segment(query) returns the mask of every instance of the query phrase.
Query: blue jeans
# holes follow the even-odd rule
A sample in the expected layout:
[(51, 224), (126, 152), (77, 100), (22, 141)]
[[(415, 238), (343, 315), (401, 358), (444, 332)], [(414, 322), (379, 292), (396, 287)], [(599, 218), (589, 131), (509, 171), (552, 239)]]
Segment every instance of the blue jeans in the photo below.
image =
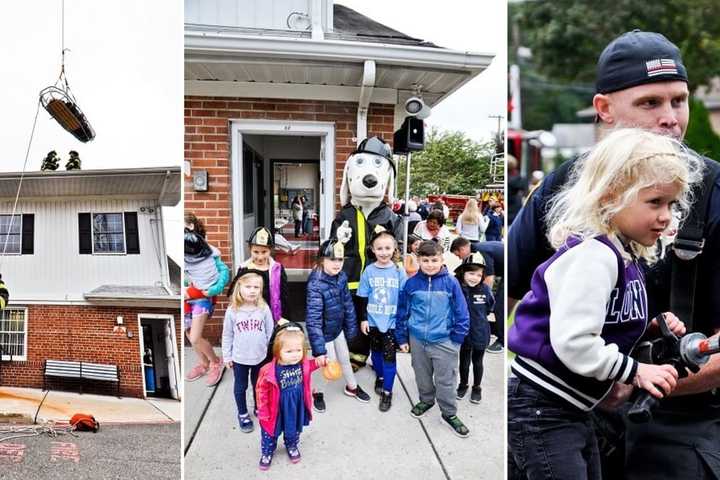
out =
[(234, 395), (238, 411), (238, 415), (246, 415), (248, 412), (246, 400), (246, 392), (248, 385), (248, 376), (249, 374), (252, 385), (253, 398), (256, 408), (257, 404), (255, 388), (257, 383), (260, 365), (248, 365), (238, 364), (233, 362), (234, 384)]
[(589, 413), (581, 411), (570, 405), (543, 392), (530, 383), (511, 377), (508, 382), (508, 442), (514, 462), (529, 480), (543, 479), (584, 480), (601, 480), (600, 458), (597, 441)]

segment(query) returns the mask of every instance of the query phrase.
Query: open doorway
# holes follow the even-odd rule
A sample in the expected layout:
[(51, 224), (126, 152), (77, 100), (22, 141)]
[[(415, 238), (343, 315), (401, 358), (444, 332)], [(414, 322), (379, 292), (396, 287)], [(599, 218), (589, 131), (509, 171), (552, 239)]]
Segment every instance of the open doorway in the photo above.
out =
[(177, 352), (175, 340), (174, 318), (169, 315), (140, 314), (139, 318), (141, 335), (140, 340), (141, 357), (143, 368), (143, 377), (145, 390), (147, 397), (155, 397), (179, 399)]
[[(276, 260), (280, 261), (286, 269), (309, 271), (312, 267), (314, 257), (318, 250), (320, 238), (319, 217), (318, 213), (320, 176), (318, 160), (287, 161), (272, 159), (273, 204), (273, 219), (276, 230), (278, 245), (276, 252)], [(280, 244), (284, 240), (288, 241), (284, 248)]]
[[(336, 192), (335, 185), (335, 124), (327, 122), (285, 121), (279, 120), (237, 120), (232, 122), (233, 246), (233, 262), (236, 266), (248, 258), (247, 237), (259, 225), (272, 228), (276, 234), (275, 258), (284, 265), (288, 279), (290, 310), (285, 317), (294, 321), (305, 321), (306, 284), (320, 241), (328, 236), (335, 213)], [(308, 201), (306, 220), (295, 236), (295, 223), (291, 212), (292, 200), (297, 193), (304, 194)]]
[[(244, 207), (243, 229), (246, 235), (259, 225), (273, 228), (276, 244), (275, 259), (283, 264), (291, 282), (305, 282), (312, 266), (312, 260), (319, 247), (321, 220), (323, 212), (322, 201), (321, 169), (322, 139), (318, 136), (263, 135), (245, 134), (242, 141), (244, 176)], [(239, 239), (244, 244), (246, 239)], [(247, 258), (246, 251), (243, 258)]]

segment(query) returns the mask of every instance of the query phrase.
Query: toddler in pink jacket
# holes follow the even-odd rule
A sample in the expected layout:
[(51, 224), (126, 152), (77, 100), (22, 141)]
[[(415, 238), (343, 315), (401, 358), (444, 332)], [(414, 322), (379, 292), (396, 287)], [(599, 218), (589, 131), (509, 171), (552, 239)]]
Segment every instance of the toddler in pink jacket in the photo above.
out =
[(305, 357), (305, 336), (301, 328), (293, 323), (288, 323), (278, 328), (273, 346), (273, 360), (261, 368), (256, 386), (258, 414), (258, 420), (261, 427), (261, 458), (259, 464), (260, 470), (267, 470), (270, 466), (281, 432), (291, 463), (300, 462), (301, 456), (298, 447), (298, 443), (303, 427), (309, 425), (312, 415), (311, 373), (319, 367), (315, 359)]

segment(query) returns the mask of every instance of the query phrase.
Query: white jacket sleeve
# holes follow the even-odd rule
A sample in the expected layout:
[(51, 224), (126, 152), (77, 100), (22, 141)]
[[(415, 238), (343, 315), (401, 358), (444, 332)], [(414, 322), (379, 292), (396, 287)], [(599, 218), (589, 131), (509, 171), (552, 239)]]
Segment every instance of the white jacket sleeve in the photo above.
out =
[(547, 268), (544, 276), (548, 289), (550, 308), (550, 339), (554, 352), (567, 368), (580, 375), (603, 381), (608, 379), (623, 382), (631, 382), (630, 374), (635, 371), (633, 359), (619, 352), (617, 344), (607, 344), (601, 335), (606, 316), (606, 306), (617, 281), (618, 276), (616, 256), (610, 248), (598, 240), (587, 240), (566, 252)]
[(233, 360), (232, 355), (234, 336), (233, 314), (232, 307), (228, 306), (226, 310), (223, 324), (222, 337), (222, 342), (221, 340), (223, 358), (224, 364)]

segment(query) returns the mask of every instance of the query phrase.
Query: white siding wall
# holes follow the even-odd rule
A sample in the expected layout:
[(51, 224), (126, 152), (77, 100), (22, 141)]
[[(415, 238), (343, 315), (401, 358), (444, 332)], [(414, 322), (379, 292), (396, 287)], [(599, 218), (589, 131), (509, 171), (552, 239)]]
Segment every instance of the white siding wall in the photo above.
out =
[[(109, 284), (135, 286), (161, 285), (161, 259), (165, 254), (165, 246), (159, 244), (157, 229), (163, 226), (156, 221), (156, 214), (140, 213), (140, 207), (151, 207), (157, 211), (157, 206), (152, 200), (100, 200), (56, 201), (21, 201), (17, 208), (17, 214), (34, 214), (34, 255), (6, 255), (0, 258), (0, 272), (11, 294), (11, 302), (30, 301), (84, 301), (83, 294), (101, 285)], [(110, 213), (127, 211), (138, 212), (138, 230), (141, 254), (118, 255), (79, 254), (79, 237), (78, 212)], [(12, 213), (12, 203), (1, 202), (0, 213), (7, 214)]]
[[(185, 0), (185, 23), (197, 24), (216, 25), (235, 27), (288, 30), (287, 19), (292, 12), (298, 12), (310, 14), (312, 0)], [(332, 26), (329, 26), (329, 12), (332, 12), (332, 0), (323, 0), (323, 30), (332, 32)]]

